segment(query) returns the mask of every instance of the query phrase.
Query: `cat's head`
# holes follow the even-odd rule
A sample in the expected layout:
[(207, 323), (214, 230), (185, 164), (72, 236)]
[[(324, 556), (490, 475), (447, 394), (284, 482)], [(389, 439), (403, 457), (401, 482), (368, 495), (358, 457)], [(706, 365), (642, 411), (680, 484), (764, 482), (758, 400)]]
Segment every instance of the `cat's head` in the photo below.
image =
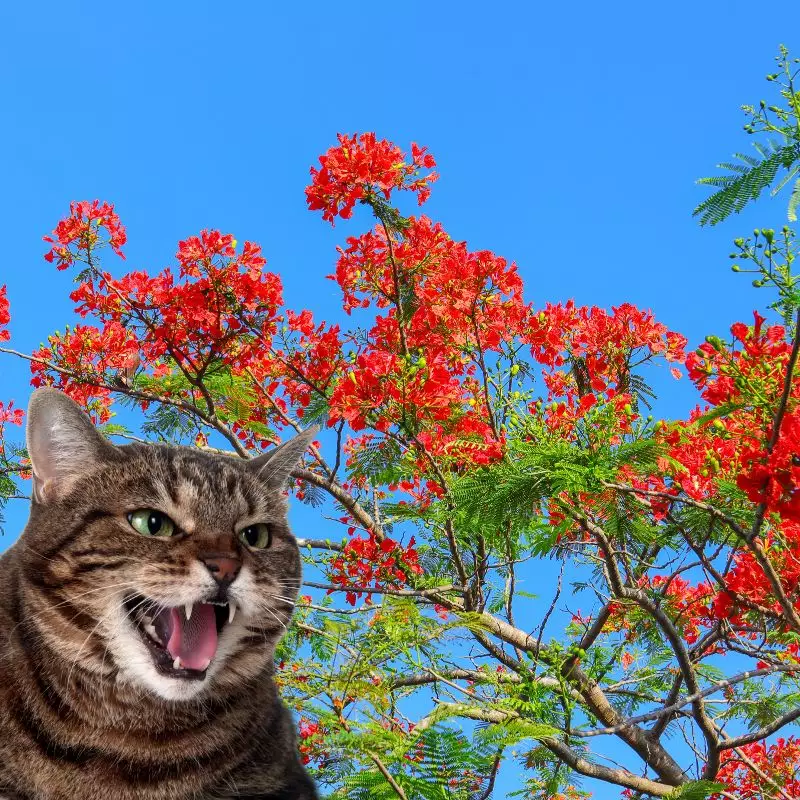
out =
[(98, 433), (82, 410), (61, 392), (42, 388), (34, 393), (29, 408), (27, 439), (33, 474), (32, 516), (18, 545), (28, 586), (25, 608), (42, 639), (64, 660), (103, 679), (146, 689), (169, 701), (196, 698), (211, 685), (234, 685), (259, 674), (270, 661), (275, 645), (287, 626), (302, 578), (298, 546), (287, 525), (286, 481), (311, 441), (314, 431), (309, 429), (274, 450), (249, 461), (185, 447), (145, 444), (114, 445)]

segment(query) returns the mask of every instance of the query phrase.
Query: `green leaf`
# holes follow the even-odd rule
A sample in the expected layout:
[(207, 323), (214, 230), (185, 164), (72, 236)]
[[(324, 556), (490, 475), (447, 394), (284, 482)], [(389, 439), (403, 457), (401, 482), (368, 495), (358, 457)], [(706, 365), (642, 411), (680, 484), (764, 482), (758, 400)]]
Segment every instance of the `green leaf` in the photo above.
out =
[(725, 785), (708, 781), (697, 781), (685, 784), (679, 787), (665, 797), (665, 800), (705, 800), (712, 794), (726, 789)]
[(797, 222), (797, 210), (800, 205), (800, 178), (795, 183), (791, 194), (787, 214), (789, 222)]
[(770, 142), (767, 148), (761, 148), (764, 157), (760, 159), (740, 154), (734, 156), (746, 164), (744, 171), (736, 170), (726, 175), (698, 179), (699, 184), (719, 187), (718, 191), (713, 194), (694, 209), (693, 216), (699, 217), (700, 225), (714, 225), (724, 220), (733, 213), (739, 213), (750, 201), (758, 198), (763, 190), (773, 182), (781, 168), (791, 169), (800, 158), (800, 143), (794, 142), (788, 145), (779, 146)]

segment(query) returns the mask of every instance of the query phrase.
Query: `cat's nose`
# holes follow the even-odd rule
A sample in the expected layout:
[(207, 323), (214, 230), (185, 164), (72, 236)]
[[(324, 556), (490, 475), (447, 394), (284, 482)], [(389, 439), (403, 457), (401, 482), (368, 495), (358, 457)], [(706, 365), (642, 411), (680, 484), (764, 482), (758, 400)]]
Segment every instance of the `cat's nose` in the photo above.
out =
[(224, 586), (230, 585), (236, 578), (241, 568), (242, 564), (238, 559), (223, 557), (206, 557), (201, 560), (217, 583)]

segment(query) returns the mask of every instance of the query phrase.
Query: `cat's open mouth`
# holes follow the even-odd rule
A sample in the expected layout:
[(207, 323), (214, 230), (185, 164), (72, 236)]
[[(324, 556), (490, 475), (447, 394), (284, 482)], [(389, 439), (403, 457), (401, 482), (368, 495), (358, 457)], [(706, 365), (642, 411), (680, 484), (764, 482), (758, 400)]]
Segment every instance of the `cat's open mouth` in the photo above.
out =
[(145, 597), (135, 596), (124, 601), (128, 616), (152, 655), (156, 669), (165, 676), (189, 680), (203, 680), (209, 665), (216, 654), (219, 635), (227, 624), (232, 621), (236, 609), (235, 605), (226, 603), (197, 603), (184, 606), (167, 608), (156, 606)]

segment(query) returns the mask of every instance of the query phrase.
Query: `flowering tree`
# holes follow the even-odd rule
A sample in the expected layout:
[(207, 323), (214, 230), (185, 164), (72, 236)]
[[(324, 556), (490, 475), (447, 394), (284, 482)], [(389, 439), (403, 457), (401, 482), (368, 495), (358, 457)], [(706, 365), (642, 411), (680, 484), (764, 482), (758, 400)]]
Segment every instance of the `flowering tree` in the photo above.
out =
[[(208, 230), (179, 243), (174, 266), (157, 273), (111, 269), (100, 259), (108, 250), (123, 259), (126, 232), (111, 204), (78, 201), (48, 238), (47, 261), (75, 276), (71, 297), (83, 322), (53, 335), (31, 355), (1, 345), (0, 350), (30, 361), (33, 386), (56, 385), (82, 404), (109, 435), (191, 443), (245, 458), (276, 443), (284, 431), (323, 421), (327, 426), (290, 488), (299, 499), (333, 514), (342, 527), (341, 541), (302, 539), (308, 587), (279, 653), (278, 675), (284, 695), (298, 712), (302, 753), (331, 798), (491, 798), (499, 770), (519, 772), (520, 797), (579, 799), (584, 776), (610, 784), (627, 797), (800, 799), (800, 741), (786, 733), (800, 712), (800, 383), (796, 366), (800, 342), (794, 232), (765, 229), (736, 241), (737, 271), (754, 271), (757, 285), (772, 287), (781, 324), (760, 314), (686, 353), (687, 339), (627, 303), (609, 310), (566, 303), (535, 308), (526, 302), (516, 266), (488, 251), (471, 251), (426, 216), (401, 214), (396, 199), (410, 192), (422, 206), (436, 178), (434, 157), (414, 144), (410, 153), (368, 134), (340, 137), (311, 171), (307, 205), (331, 223), (370, 211), (375, 224), (339, 247), (334, 275), (351, 328), (315, 321), (311, 311), (283, 308), (280, 278), (269, 272), (258, 245)], [(648, 370), (661, 364), (698, 387), (700, 405), (683, 421), (654, 420)], [(26, 466), (24, 452), (0, 437), (0, 494), (15, 495)], [(800, 100), (787, 55), (783, 54), (785, 118), (800, 121)], [(524, 589), (537, 574), (560, 572), (553, 595), (539, 598)], [(8, 340), (9, 302), (0, 290), (0, 341)], [(21, 424), (21, 411), (0, 403), (0, 423)], [(113, 416), (120, 405), (141, 422), (133, 432)]]

